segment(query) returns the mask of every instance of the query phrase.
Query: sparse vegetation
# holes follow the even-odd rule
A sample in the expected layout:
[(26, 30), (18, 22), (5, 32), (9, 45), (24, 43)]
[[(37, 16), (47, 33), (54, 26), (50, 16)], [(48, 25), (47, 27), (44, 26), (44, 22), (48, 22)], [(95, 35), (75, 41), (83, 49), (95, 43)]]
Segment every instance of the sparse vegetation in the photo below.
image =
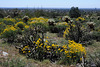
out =
[[(38, 64), (37, 67), (42, 65), (46, 66), (45, 64), (49, 65), (55, 63), (56, 66), (56, 64), (63, 65), (67, 65), (67, 66), (80, 64), (82, 63), (84, 66), (86, 65), (91, 67), (91, 64), (88, 63), (92, 60), (93, 60), (93, 63), (98, 67), (99, 67), (99, 52), (98, 55), (93, 53), (92, 52), (93, 56), (89, 54), (89, 53), (94, 50), (91, 49), (95, 49), (96, 52), (99, 47), (100, 47), (100, 27), (99, 17), (99, 12), (97, 12), (97, 13), (91, 10), (90, 11), (86, 10), (85, 14), (82, 14), (82, 11), (76, 7), (77, 8), (73, 7), (67, 12), (64, 11), (66, 10), (60, 10), (54, 9), (55, 11), (52, 10), (48, 11), (44, 9), (45, 10), (39, 10), (39, 9), (34, 11), (30, 10), (26, 10), (26, 9), (22, 11), (18, 9), (8, 9), (13, 13), (11, 13), (5, 9), (5, 11), (7, 11), (3, 14), (1, 14), (4, 10), (4, 9), (0, 10), (0, 38), (0, 48), (2, 48), (2, 50), (6, 50), (12, 49), (11, 51), (15, 50), (20, 57), (19, 58), (15, 58), (16, 57), (18, 57), (15, 53), (14, 58), (11, 58), (12, 57), (13, 57), (10, 53), (9, 59), (3, 59), (3, 61), (0, 61), (1, 63), (0, 65), (4, 67), (25, 67), (25, 65), (33, 66), (37, 66), (34, 64)], [(69, 16), (67, 15), (68, 16), (65, 15), (69, 13)], [(22, 61), (21, 58), (24, 57), (24, 58)], [(83, 62), (86, 63), (86, 64), (83, 64)], [(8, 46), (9, 48), (9, 49), (7, 48)]]

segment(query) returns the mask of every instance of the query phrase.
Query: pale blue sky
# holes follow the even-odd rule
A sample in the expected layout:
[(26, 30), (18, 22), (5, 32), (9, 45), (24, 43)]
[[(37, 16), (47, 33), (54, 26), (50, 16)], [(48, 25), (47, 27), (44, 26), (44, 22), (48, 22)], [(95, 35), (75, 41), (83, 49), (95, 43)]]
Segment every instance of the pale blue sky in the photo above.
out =
[(0, 7), (30, 7), (35, 8), (33, 7), (38, 8), (42, 8), (40, 7), (45, 8), (53, 8), (51, 7), (56, 8), (69, 8), (73, 6), (81, 8), (100, 8), (100, 0), (0, 0)]

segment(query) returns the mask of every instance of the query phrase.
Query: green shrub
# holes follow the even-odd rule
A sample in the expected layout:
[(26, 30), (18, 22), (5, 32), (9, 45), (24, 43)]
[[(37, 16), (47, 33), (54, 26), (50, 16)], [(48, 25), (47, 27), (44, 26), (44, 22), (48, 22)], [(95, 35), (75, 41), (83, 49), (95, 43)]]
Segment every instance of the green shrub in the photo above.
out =
[(100, 32), (95, 32), (97, 31), (93, 32), (92, 37), (94, 40), (100, 41)]
[(4, 28), (5, 29), (6, 26), (7, 25), (2, 22), (0, 22), (0, 33), (3, 32)]
[(49, 26), (49, 31), (52, 33), (58, 33), (58, 30), (56, 26)]
[(71, 7), (70, 11), (69, 12), (69, 16), (72, 18), (77, 18), (81, 16), (80, 9), (79, 11), (78, 7)]
[[(59, 33), (63, 32), (66, 28), (66, 22), (58, 22), (60, 23), (56, 23), (55, 26), (50, 25), (49, 27), (49, 31), (53, 33)], [(62, 37), (62, 34), (61, 35)]]
[(38, 27), (40, 29), (37, 31), (41, 31), (45, 32), (49, 30), (49, 26), (47, 24), (43, 23), (31, 23), (30, 26), (34, 28), (34, 27)]
[(17, 29), (12, 26), (10, 27), (6, 27), (2, 33), (1, 34), (1, 38), (6, 38), (8, 42), (13, 42), (16, 37)]
[(3, 21), (6, 25), (14, 25), (16, 22), (16, 20), (12, 18), (4, 18)]
[(21, 28), (19, 29), (23, 30), (26, 24), (23, 22), (19, 22), (15, 24), (16, 29), (17, 28)]
[[(22, 44), (23, 45), (19, 46), (19, 52), (22, 54), (27, 56), (27, 58), (33, 58), (33, 59), (42, 61), (46, 59), (48, 59), (52, 62), (54, 62), (58, 60), (62, 60), (65, 59), (64, 61), (65, 65), (67, 63), (74, 63), (74, 62), (79, 60), (81, 57), (86, 55), (86, 52), (84, 47), (82, 47), (82, 45), (73, 41), (70, 41), (69, 39), (68, 45), (58, 46), (60, 45), (54, 44), (53, 44), (49, 42), (46, 40), (44, 42), (44, 36), (43, 32), (41, 37), (39, 34), (41, 33), (38, 33), (35, 31), (34, 30), (32, 34), (32, 31), (29, 32), (27, 32), (27, 33), (24, 37), (23, 42), (22, 40)], [(71, 59), (68, 59), (69, 58)]]
[(93, 39), (92, 40), (92, 35), (90, 31), (87, 30), (90, 30), (82, 27), (82, 23), (78, 22), (73, 22), (75, 23), (69, 23), (68, 26), (67, 26), (65, 31), (64, 32), (64, 37), (68, 40), (73, 40), (78, 43), (81, 43), (85, 45), (87, 44), (91, 44)]
[(56, 27), (55, 31), (57, 32), (57, 35), (63, 37), (63, 33), (66, 28), (66, 25), (57, 25), (54, 27)]

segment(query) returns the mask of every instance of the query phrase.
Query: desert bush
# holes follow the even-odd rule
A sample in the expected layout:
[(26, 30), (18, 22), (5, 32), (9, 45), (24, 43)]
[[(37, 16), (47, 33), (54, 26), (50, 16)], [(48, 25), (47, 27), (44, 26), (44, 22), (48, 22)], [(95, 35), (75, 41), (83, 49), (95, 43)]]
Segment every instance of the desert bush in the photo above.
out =
[[(82, 45), (73, 41), (69, 40), (69, 43), (66, 45), (60, 46), (56, 44), (51, 43), (46, 40), (44, 42), (44, 36), (43, 32), (41, 37), (37, 32), (35, 28), (34, 33), (30, 34), (32, 33), (29, 34), (28, 36), (28, 32), (29, 33), (28, 31), (27, 36), (26, 34), (23, 42), (22, 40), (23, 44), (19, 47), (19, 52), (24, 55), (25, 55), (29, 58), (35, 58), (33, 59), (43, 61), (44, 59), (48, 59), (52, 62), (54, 62), (58, 60), (63, 60), (63, 59), (67, 60), (63, 62), (68, 63), (66, 62), (70, 63), (68, 58), (70, 58), (71, 61), (75, 62), (76, 58), (79, 60), (81, 57), (86, 55), (86, 52), (84, 47), (82, 47)], [(31, 32), (33, 31), (30, 31)], [(30, 35), (31, 34), (31, 37)], [(66, 58), (68, 59), (65, 59)]]
[(61, 32), (61, 37), (63, 32), (66, 28), (66, 25), (56, 25), (54, 26), (49, 26), (49, 31), (52, 33), (58, 33), (58, 36)]
[(16, 20), (12, 18), (6, 18), (2, 19), (3, 21), (6, 25), (14, 25), (16, 22)]
[(0, 22), (0, 33), (3, 32), (3, 31), (6, 27), (6, 23), (5, 25), (3, 22)]
[(54, 26), (58, 29), (58, 32), (64, 31), (66, 29), (66, 25), (58, 25)]
[(32, 27), (37, 27), (35, 26), (39, 27), (39, 28), (38, 32), (39, 31), (43, 30), (45, 32), (49, 30), (49, 26), (47, 24), (43, 23), (39, 22), (41, 23), (37, 22), (39, 23), (35, 22), (31, 22), (29, 25)]
[(92, 38), (95, 40), (100, 41), (100, 32), (98, 32), (94, 31), (92, 35)]
[(41, 23), (39, 22), (43, 23), (47, 23), (48, 21), (48, 19), (46, 18), (41, 17), (37, 18), (35, 18), (37, 17), (33, 18), (28, 19), (33, 22), (36, 22), (39, 23), (37, 22)]
[(86, 20), (84, 19), (85, 18), (79, 17), (75, 20), (77, 21), (84, 22)]
[(58, 30), (56, 26), (49, 26), (49, 31), (52, 33), (58, 33)]
[(65, 25), (68, 23), (64, 22), (59, 22), (61, 23), (57, 23), (55, 27), (56, 27), (55, 32), (58, 33), (57, 35), (62, 37), (63, 36), (63, 32), (64, 32), (67, 26)]
[(24, 32), (25, 31), (29, 30), (29, 27), (31, 26), (25, 25), (23, 29), (17, 27), (17, 35), (22, 35)]
[(29, 30), (28, 30), (25, 32), (24, 32), (21, 42), (22, 45), (18, 46), (15, 47), (19, 49), (19, 53), (24, 54), (22, 55), (26, 55), (27, 58), (33, 58), (33, 59), (42, 61), (46, 59), (48, 59), (52, 62), (54, 62), (58, 60), (62, 60), (65, 59), (64, 63), (62, 64), (66, 63), (70, 63), (68, 58), (70, 58), (70, 62), (71, 61), (75, 62), (75, 59), (77, 62), (76, 58), (79, 59), (83, 56), (87, 55), (86, 54), (85, 48), (81, 46), (83, 45), (78, 43), (77, 43), (73, 41), (69, 40), (68, 44), (61, 46), (58, 45), (50, 42), (44, 39), (44, 34), (42, 29), (41, 32), (43, 33), (40, 33), (38, 32), (39, 28), (37, 27), (33, 27), (35, 28), (29, 28)]
[(22, 21), (22, 18), (13, 18), (17, 21), (15, 22), (19, 22)]
[(37, 40), (38, 38), (39, 37), (40, 37), (38, 32), (41, 31), (39, 32), (44, 32), (38, 28), (40, 27), (33, 26), (35, 27), (31, 27), (30, 25), (30, 27), (23, 29), (25, 30), (21, 32), (21, 35), (20, 33), (16, 39), (16, 42), (19, 42), (20, 39), (20, 43), (24, 44), (22, 43), (26, 44), (24, 43), (31, 44), (32, 44), (30, 37), (30, 36), (34, 38), (31, 39)]
[(26, 24), (23, 22), (17, 22), (15, 25), (16, 28), (21, 28), (19, 29), (23, 30)]
[(15, 26), (17, 30), (17, 34), (22, 34), (26, 29), (27, 31), (30, 26), (25, 24), (24, 22), (17, 22), (15, 25)]
[(39, 38), (36, 42), (34, 41), (33, 45), (34, 45), (33, 49), (31, 49), (33, 48), (28, 45), (25, 46), (20, 49), (21, 52), (22, 50), (21, 54), (22, 53), (26, 55), (28, 56), (26, 57), (37, 59), (35, 60), (40, 60), (41, 61), (45, 59), (48, 59), (53, 62), (59, 60), (63, 60), (63, 64), (69, 63), (67, 64), (73, 63), (77, 61), (78, 62), (79, 61), (81, 57), (86, 55), (85, 48), (81, 46), (83, 45), (76, 43), (73, 41), (69, 41), (69, 44), (67, 45), (59, 46), (55, 44), (49, 44), (47, 40), (46, 40), (43, 44), (42, 39)]
[(48, 31), (49, 27), (48, 28), (48, 24), (47, 21), (49, 20), (42, 17), (38, 17), (40, 18), (31, 18), (28, 20), (32, 21), (27, 23), (32, 27), (37, 27), (35, 26), (40, 27), (42, 27), (39, 29), (44, 31), (44, 32)]
[(88, 30), (90, 29), (83, 28), (82, 24), (84, 23), (76, 22), (72, 22), (74, 23), (68, 23), (65, 31), (64, 30), (64, 35), (63, 35), (67, 40), (71, 39), (69, 40), (74, 40), (75, 42), (85, 44), (86, 45), (87, 44), (91, 44), (92, 42), (92, 35), (90, 31)]
[(58, 28), (57, 30), (56, 24), (54, 19), (48, 19), (49, 31), (53, 33), (58, 33)]
[(14, 41), (16, 37), (17, 29), (12, 26), (7, 26), (3, 31), (1, 34), (1, 38), (6, 38), (7, 40), (7, 42), (13, 42)]
[[(74, 36), (75, 35), (73, 33), (75, 28), (75, 24), (71, 23), (66, 23), (66, 27), (67, 26), (64, 32), (64, 33), (63, 37), (68, 38), (70, 39), (71, 40), (76, 40), (73, 38), (71, 39), (70, 38)], [(71, 35), (70, 34), (71, 31), (71, 34), (73, 34), (73, 35)]]
[(100, 27), (95, 27), (95, 31), (100, 32)]
[[(79, 63), (79, 62), (82, 62), (82, 55), (85, 58), (85, 55), (86, 55), (85, 48), (84, 47), (82, 47), (82, 44), (80, 44), (70, 40), (68, 41), (68, 45), (64, 45), (62, 47), (65, 48), (65, 50), (64, 53), (62, 53), (61, 60), (60, 60), (60, 64), (69, 64), (69, 65), (74, 63)], [(59, 49), (58, 49), (59, 50)], [(63, 52), (63, 51), (62, 52)]]

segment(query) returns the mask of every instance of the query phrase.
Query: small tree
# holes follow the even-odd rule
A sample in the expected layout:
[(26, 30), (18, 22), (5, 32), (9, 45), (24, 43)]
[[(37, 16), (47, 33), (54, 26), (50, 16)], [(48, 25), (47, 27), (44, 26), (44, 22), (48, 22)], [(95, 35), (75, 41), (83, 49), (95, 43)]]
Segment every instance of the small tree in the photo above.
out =
[(70, 11), (69, 12), (69, 16), (72, 18), (77, 18), (81, 16), (80, 9), (79, 11), (78, 7), (74, 8), (76, 7), (71, 7)]

